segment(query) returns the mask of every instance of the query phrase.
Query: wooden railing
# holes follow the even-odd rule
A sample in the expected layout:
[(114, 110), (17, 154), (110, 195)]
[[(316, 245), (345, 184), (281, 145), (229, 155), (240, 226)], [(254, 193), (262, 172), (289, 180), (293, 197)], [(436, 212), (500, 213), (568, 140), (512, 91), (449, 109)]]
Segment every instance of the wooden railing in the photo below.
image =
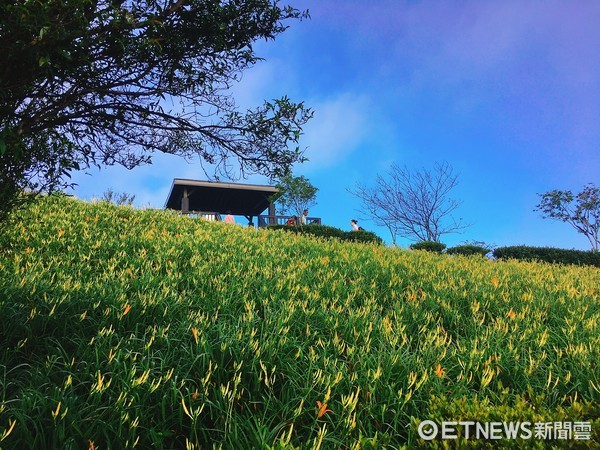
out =
[[(258, 227), (261, 228), (271, 225), (286, 225), (292, 216), (276, 215), (258, 215)], [(217, 212), (197, 211), (190, 211), (181, 213), (193, 218), (202, 218), (211, 221), (221, 221), (225, 217)], [(315, 217), (310, 217), (306, 216), (306, 224), (321, 224), (321, 218)]]
[[(292, 216), (276, 215), (258, 215), (258, 225), (260, 229), (269, 225), (285, 225), (289, 220)], [(306, 216), (306, 224), (321, 224), (321, 218)]]

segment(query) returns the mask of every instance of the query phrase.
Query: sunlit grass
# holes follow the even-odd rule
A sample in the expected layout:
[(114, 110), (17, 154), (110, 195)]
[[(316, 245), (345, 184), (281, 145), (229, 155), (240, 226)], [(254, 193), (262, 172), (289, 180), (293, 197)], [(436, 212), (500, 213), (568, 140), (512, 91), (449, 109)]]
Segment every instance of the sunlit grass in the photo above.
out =
[(184, 218), (164, 211), (138, 211), (105, 203), (92, 204), (51, 196), (24, 211), (0, 241), (0, 447), (5, 448), (207, 448), (299, 447), (304, 448), (394, 448), (419, 445), (415, 424), (424, 419), (469, 420), (593, 420), (596, 439), (600, 393), (600, 269), (443, 256), (298, 236), (278, 231), (256, 230)]

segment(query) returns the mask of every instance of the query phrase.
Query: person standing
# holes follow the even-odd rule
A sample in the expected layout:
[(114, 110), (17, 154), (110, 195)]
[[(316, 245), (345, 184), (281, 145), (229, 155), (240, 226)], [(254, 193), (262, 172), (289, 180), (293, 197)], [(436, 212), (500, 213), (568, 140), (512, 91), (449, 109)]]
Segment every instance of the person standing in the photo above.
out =
[(300, 217), (299, 221), (301, 225), (306, 225), (307, 223), (307, 217), (309, 212), (308, 209), (304, 209), (303, 213)]
[(227, 214), (224, 220), (225, 223), (230, 224), (235, 224), (235, 219), (233, 215), (232, 216), (231, 211), (227, 211)]
[(351, 226), (353, 231), (359, 231), (360, 229), (360, 228), (356, 219), (352, 219), (351, 222)]

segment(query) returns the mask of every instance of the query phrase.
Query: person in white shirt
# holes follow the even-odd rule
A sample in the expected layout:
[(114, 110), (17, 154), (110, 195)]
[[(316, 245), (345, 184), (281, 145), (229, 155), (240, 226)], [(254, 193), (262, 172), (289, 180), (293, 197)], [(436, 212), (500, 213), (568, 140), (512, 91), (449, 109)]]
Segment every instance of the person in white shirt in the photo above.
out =
[(308, 210), (306, 208), (303, 212), (303, 214), (301, 215), (299, 220), (301, 225), (305, 225), (307, 224), (307, 220), (306, 218), (308, 214)]

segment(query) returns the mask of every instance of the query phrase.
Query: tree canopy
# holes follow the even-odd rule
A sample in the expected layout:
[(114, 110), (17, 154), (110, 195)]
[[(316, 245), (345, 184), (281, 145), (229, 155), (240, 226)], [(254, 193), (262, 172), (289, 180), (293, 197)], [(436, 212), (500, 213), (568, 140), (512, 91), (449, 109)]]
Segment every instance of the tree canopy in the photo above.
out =
[(305, 176), (300, 176), (296, 177), (291, 174), (288, 174), (281, 177), (277, 185), (279, 192), (273, 200), (277, 202), (279, 213), (285, 215), (295, 215), (300, 218), (304, 211), (309, 209), (316, 204), (316, 195), (319, 189), (314, 187)]
[(541, 212), (543, 218), (549, 218), (570, 224), (576, 231), (586, 236), (592, 247), (592, 251), (599, 251), (600, 238), (599, 234), (600, 226), (600, 188), (595, 186), (592, 182), (584, 187), (580, 193), (574, 194), (570, 191), (553, 190), (542, 194), (537, 194), (541, 199), (535, 210)]
[(65, 178), (73, 170), (94, 165), (120, 164), (128, 168), (151, 161), (153, 153), (160, 152), (200, 159), (207, 174), (234, 179), (255, 173), (273, 178), (287, 172), (293, 164), (304, 159), (298, 145), (303, 126), (312, 114), (309, 108), (286, 97), (266, 102), (252, 110), (240, 111), (231, 94), (231, 86), (240, 79), (244, 71), (260, 60), (252, 45), (259, 40), (271, 40), (286, 29), (289, 20), (306, 18), (308, 14), (289, 6), (281, 6), (278, 0), (149, 0), (145, 1), (101, 0), (65, 0), (29, 1), (9, 0), (0, 3), (0, 164), (1, 200), (14, 202), (17, 192), (49, 190), (63, 186)]

